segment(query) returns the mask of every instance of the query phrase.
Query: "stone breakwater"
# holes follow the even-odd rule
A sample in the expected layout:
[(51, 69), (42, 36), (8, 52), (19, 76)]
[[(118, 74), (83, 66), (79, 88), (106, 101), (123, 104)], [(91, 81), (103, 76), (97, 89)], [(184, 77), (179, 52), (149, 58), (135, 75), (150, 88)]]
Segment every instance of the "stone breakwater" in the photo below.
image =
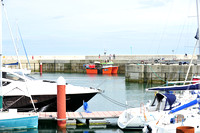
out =
[[(152, 64), (143, 65), (129, 64), (131, 65), (127, 65), (125, 69), (126, 71), (125, 73), (126, 81), (131, 82), (150, 83), (164, 83), (168, 81), (184, 81), (185, 79), (186, 74), (188, 70), (189, 65), (180, 65), (176, 64), (172, 65), (150, 65)], [(188, 79), (189, 81), (194, 76), (200, 75), (200, 65), (192, 65), (189, 72)]]
[[(32, 72), (39, 72), (40, 68), (40, 63), (42, 63), (43, 72), (53, 72), (76, 73), (86, 73), (86, 72), (83, 66), (85, 64), (92, 63), (95, 61), (105, 62), (105, 60), (112, 60), (116, 66), (119, 66), (118, 74), (125, 74), (126, 81), (131, 82), (151, 82), (149, 83), (157, 82), (161, 82), (173, 80), (183, 80), (187, 72), (188, 65), (184, 65), (172, 64), (168, 65), (159, 63), (155, 63), (155, 60), (185, 60), (189, 61), (191, 59), (191, 55), (186, 55), (188, 56), (182, 55), (115, 55), (115, 57), (108, 55), (97, 55), (93, 56), (28, 56)], [(17, 56), (3, 56), (3, 64), (12, 63), (17, 62)], [(193, 65), (189, 74), (189, 78), (192, 75), (197, 75), (200, 73), (200, 69), (199, 65)], [(25, 56), (19, 56), (23, 68), (30, 69), (28, 62)], [(197, 56), (195, 56), (193, 60), (197, 60)], [(8, 66), (12, 68), (16, 68), (16, 66)]]

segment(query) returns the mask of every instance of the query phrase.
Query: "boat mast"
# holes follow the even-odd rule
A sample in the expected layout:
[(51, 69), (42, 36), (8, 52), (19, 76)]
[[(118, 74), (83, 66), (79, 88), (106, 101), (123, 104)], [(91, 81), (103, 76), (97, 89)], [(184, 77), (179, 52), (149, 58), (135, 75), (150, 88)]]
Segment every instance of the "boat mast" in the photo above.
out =
[(2, 105), (3, 101), (2, 86), (2, 10), (3, 0), (1, 0), (0, 7), (0, 111), (4, 110), (3, 109), (3, 103)]
[(196, 0), (197, 14), (197, 19), (198, 29), (197, 33), (198, 31), (197, 35), (197, 39), (199, 44), (199, 56), (200, 54), (200, 44), (199, 37), (200, 33), (199, 35), (200, 31), (199, 30), (200, 25), (199, 18), (199, 9), (198, 0)]
[(12, 39), (13, 44), (15, 49), (16, 57), (17, 55), (17, 60), (19, 64), (19, 68), (22, 69), (21, 60), (20, 62), (19, 55), (17, 49), (17, 48), (14, 37), (12, 31), (10, 24), (9, 24), (7, 12), (5, 8), (4, 4), (2, 4), (4, 10), (6, 21), (7, 22), (10, 33), (10, 35)]
[(185, 81), (186, 83), (187, 79), (190, 69), (191, 66), (193, 61), (193, 57), (194, 57), (197, 45), (199, 44), (199, 55), (200, 53), (200, 47), (199, 34), (200, 30), (199, 29), (200, 25), (199, 20), (199, 13), (198, 0), (196, 0), (197, 14), (197, 20), (198, 28), (197, 33), (195, 37), (197, 39), (193, 52), (192, 56), (188, 69), (188, 71), (187, 71), (184, 83), (185, 86)]

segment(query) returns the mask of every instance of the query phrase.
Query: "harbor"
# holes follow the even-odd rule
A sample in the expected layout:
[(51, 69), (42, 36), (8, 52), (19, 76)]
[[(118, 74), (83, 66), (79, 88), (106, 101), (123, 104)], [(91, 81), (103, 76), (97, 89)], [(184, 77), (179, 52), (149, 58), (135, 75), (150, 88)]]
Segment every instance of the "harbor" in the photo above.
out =
[[(30, 75), (35, 78), (40, 79), (50, 80), (54, 80), (61, 76), (65, 78), (67, 83), (79, 86), (87, 86), (92, 85), (93, 87), (97, 87), (104, 91), (103, 94), (104, 95), (116, 101), (115, 102), (109, 99), (107, 99), (100, 94), (98, 94), (94, 97), (88, 102), (88, 110), (92, 112), (87, 114), (91, 119), (93, 114), (93, 113), (100, 112), (120, 112), (126, 109), (126, 101), (128, 101), (128, 105), (135, 107), (140, 106), (140, 102), (146, 103), (149, 99), (153, 99), (154, 93), (145, 93), (146, 84), (132, 83), (126, 83), (125, 78), (123, 74), (113, 76), (105, 75), (90, 75), (86, 74), (68, 73), (44, 73), (41, 77), (39, 73), (35, 73)], [(114, 133), (118, 131), (126, 133), (134, 132), (137, 133), (141, 133), (141, 131), (123, 131), (117, 127), (117, 118), (118, 118), (117, 114), (109, 114), (114, 118), (105, 118), (99, 125), (96, 120), (97, 125), (86, 124), (86, 117), (83, 119), (79, 119), (84, 123), (79, 123), (76, 125), (68, 125), (66, 130), (70, 133), (71, 132), (75, 133), (82, 132), (97, 132)], [(57, 130), (55, 116), (50, 113), (46, 113), (47, 118), (51, 118), (47, 120), (39, 120), (39, 127), (38, 132), (47, 131), (49, 132)], [(78, 114), (77, 118), (78, 117), (83, 118), (79, 114), (84, 112), (83, 105), (74, 113)], [(70, 122), (74, 123), (75, 122), (72, 118)], [(54, 123), (51, 127), (50, 121)], [(74, 117), (71, 115), (70, 118)], [(45, 112), (43, 113), (40, 114), (45, 114)], [(44, 126), (41, 125), (46, 125)]]
[[(162, 133), (200, 133), (200, 93), (199, 89), (200, 85), (200, 37), (199, 8), (200, 0), (192, 1), (141, 1), (137, 0), (133, 1), (104, 1), (100, 2), (94, 1), (47, 1), (19, 1), (15, 2), (2, 0), (0, 6), (0, 131), (7, 133), (17, 132), (44, 133), (48, 132), (69, 133)], [(197, 17), (197, 25), (190, 15)], [(11, 49), (10, 43), (14, 44)]]

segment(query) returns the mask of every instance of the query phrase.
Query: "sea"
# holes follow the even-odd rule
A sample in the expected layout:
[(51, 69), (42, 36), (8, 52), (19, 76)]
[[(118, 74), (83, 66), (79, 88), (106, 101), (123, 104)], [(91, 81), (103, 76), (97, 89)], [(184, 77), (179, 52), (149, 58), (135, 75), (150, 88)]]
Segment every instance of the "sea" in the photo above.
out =
[[(145, 103), (150, 100), (152, 101), (154, 97), (154, 92), (146, 92), (145, 89), (152, 86), (151, 84), (135, 83), (129, 83), (125, 81), (125, 76), (120, 74), (114, 75), (102, 75), (69, 73), (44, 73), (40, 76), (39, 73), (34, 73), (30, 75), (37, 79), (51, 80), (56, 81), (61, 75), (65, 79), (67, 83), (78, 86), (91, 87), (97, 88), (102, 90), (102, 93), (96, 95), (88, 102), (88, 106), (89, 106), (88, 110), (92, 112), (95, 111), (122, 111), (128, 108), (127, 105), (131, 107), (139, 107), (141, 103)], [(6, 132), (18, 132), (41, 133), (52, 133), (56, 132), (79, 133), (140, 133), (143, 131), (137, 130), (121, 130), (117, 125), (117, 117), (112, 119), (105, 120), (110, 123), (109, 125), (89, 126), (84, 124), (70, 127), (68, 127), (64, 130), (59, 129), (56, 125), (56, 121), (39, 121), (39, 128), (37, 129), (24, 130), (10, 131), (3, 131)], [(82, 106), (76, 111), (80, 112), (84, 111)], [(83, 123), (84, 121), (79, 120)]]

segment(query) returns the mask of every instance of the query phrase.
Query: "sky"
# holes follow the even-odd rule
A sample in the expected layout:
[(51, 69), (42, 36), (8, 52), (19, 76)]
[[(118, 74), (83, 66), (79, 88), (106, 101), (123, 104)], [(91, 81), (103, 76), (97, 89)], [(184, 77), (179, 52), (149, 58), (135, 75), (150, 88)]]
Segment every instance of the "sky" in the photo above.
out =
[[(23, 42), (24, 42), (28, 55), (96, 55), (103, 54), (106, 49), (107, 54), (126, 55), (157, 54), (192, 54), (196, 40), (194, 38), (198, 27), (197, 23), (196, 0), (4, 0), (4, 9), (6, 10), (9, 23), (20, 55), (24, 55), (24, 51), (20, 40), (16, 22), (18, 23)], [(3, 55), (16, 55), (14, 47), (6, 19), (5, 11), (3, 10), (2, 14), (3, 36)]]

